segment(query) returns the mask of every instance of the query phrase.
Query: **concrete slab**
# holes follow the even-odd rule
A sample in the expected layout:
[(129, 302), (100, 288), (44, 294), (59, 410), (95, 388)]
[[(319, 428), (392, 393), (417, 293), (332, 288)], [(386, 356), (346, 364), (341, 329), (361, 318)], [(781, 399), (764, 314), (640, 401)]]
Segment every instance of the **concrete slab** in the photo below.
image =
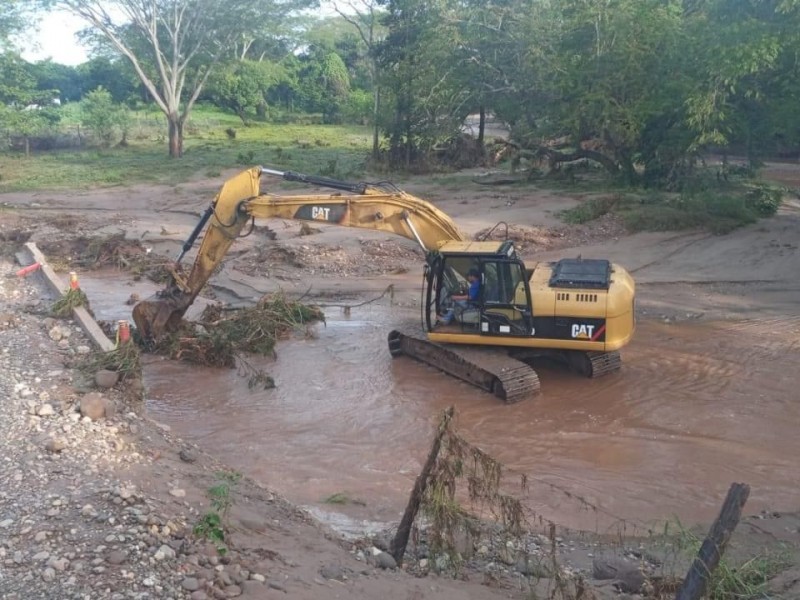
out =
[[(46, 283), (51, 290), (60, 296), (64, 295), (69, 286), (49, 265), (46, 258), (34, 242), (26, 242), (25, 248), (31, 259), (28, 263), (23, 264), (18, 252), (17, 259), (23, 267), (36, 262), (41, 264), (40, 270)], [(116, 347), (115, 343), (106, 336), (95, 320), (84, 307), (75, 307), (73, 311), (73, 316), (90, 339), (103, 352), (113, 351)]]

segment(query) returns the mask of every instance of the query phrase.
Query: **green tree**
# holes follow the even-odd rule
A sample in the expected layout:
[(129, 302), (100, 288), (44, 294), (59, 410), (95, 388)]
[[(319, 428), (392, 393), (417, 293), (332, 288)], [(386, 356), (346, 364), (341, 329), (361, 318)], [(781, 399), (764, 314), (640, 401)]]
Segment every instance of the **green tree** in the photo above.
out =
[(386, 90), (388, 114), (383, 116), (383, 125), (389, 140), (389, 159), (391, 163), (409, 168), (413, 165), (425, 162), (436, 143), (457, 133), (463, 116), (463, 96), (469, 92), (455, 81), (452, 50), (457, 41), (452, 27), (446, 19), (447, 5), (446, 0), (432, 2), (420, 0), (388, 0), (384, 23), (388, 33), (378, 50), (379, 62)]
[(88, 93), (81, 102), (81, 123), (95, 135), (104, 147), (110, 146), (116, 134), (126, 131), (129, 118), (127, 110), (123, 105), (115, 104), (110, 93), (102, 87), (98, 88)]
[(325, 58), (322, 65), (321, 73), (322, 87), (325, 92), (325, 100), (323, 104), (323, 119), (325, 123), (336, 123), (340, 121), (342, 107), (346, 103), (350, 93), (350, 82), (347, 68), (339, 55), (335, 53), (330, 53)]
[(31, 72), (36, 81), (36, 87), (40, 90), (54, 90), (57, 98), (62, 102), (79, 101), (83, 93), (81, 78), (78, 73), (78, 69), (74, 67), (56, 63), (51, 60), (46, 60), (31, 64)]
[[(379, 143), (380, 131), (379, 118), (381, 103), (380, 64), (378, 58), (378, 52), (380, 45), (385, 38), (386, 32), (381, 23), (383, 12), (380, 8), (377, 0), (356, 0), (349, 2), (343, 2), (341, 6), (335, 3), (334, 7), (338, 14), (349, 24), (356, 29), (366, 49), (370, 86), (372, 93), (372, 110), (373, 138), (372, 157), (377, 160), (379, 153)], [(349, 112), (353, 114), (359, 111), (357, 107), (360, 100), (359, 95), (354, 95), (349, 102)], [(343, 10), (342, 6), (346, 6), (349, 10)]]
[(12, 135), (21, 137), (26, 155), (30, 153), (31, 137), (53, 126), (59, 119), (58, 111), (50, 105), (55, 93), (51, 90), (39, 90), (30, 65), (17, 54), (12, 52), (0, 53), (0, 129), (4, 130)]
[(232, 3), (222, 3), (215, 0), (154, 0), (150, 2), (135, 0), (41, 0), (48, 4), (62, 7), (84, 19), (122, 55), (128, 59), (145, 88), (168, 120), (169, 156), (180, 157), (183, 153), (184, 125), (208, 78), (217, 64), (236, 42), (269, 21), (273, 12), (294, 5), (292, 0), (285, 3), (279, 0), (266, 4), (258, 0), (244, 0)]
[(130, 103), (136, 99), (147, 100), (148, 96), (136, 74), (127, 60), (118, 56), (101, 54), (96, 56), (76, 67), (81, 93), (81, 97), (91, 90), (101, 87), (108, 91), (115, 102), (120, 103)]
[(233, 111), (247, 125), (247, 111), (257, 109), (265, 104), (266, 95), (271, 87), (284, 80), (285, 76), (283, 68), (269, 61), (258, 62), (245, 59), (227, 64), (211, 77), (208, 84), (208, 95), (217, 106)]
[(18, 32), (26, 26), (26, 18), (25, 3), (21, 0), (0, 0), (0, 50), (7, 50), (13, 46), (10, 40), (11, 35)]

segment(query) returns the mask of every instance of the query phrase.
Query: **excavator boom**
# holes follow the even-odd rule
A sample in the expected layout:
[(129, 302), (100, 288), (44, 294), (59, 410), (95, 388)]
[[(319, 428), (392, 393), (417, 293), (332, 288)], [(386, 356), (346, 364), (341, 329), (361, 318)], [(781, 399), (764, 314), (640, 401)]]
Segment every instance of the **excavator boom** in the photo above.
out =
[[(313, 221), (383, 231), (415, 240), (426, 252), (436, 250), (443, 242), (465, 240), (464, 236), (449, 217), (430, 203), (406, 193), (387, 183), (351, 183), (292, 172), (284, 172), (262, 167), (255, 167), (242, 172), (227, 180), (182, 247), (178, 260), (172, 270), (172, 281), (154, 297), (137, 303), (133, 311), (133, 318), (142, 339), (155, 341), (165, 333), (174, 330), (205, 284), (223, 260), (232, 244), (251, 219), (280, 218)], [(284, 180), (337, 189), (338, 193), (326, 195), (282, 195), (262, 194), (260, 190), (261, 174), (280, 177)], [(204, 229), (205, 234), (191, 270), (185, 276), (180, 269), (180, 262)]]

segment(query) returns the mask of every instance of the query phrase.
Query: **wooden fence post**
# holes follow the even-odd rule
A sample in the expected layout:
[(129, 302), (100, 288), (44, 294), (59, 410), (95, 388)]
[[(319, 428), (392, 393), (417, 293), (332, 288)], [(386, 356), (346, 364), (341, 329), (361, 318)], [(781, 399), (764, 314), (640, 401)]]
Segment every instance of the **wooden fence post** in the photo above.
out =
[(419, 508), (424, 493), (427, 487), (429, 475), (434, 466), (440, 450), (443, 437), (448, 430), (454, 413), (454, 407), (450, 406), (443, 414), (426, 461), (416, 480), (403, 516), (395, 536), (392, 541), (390, 551), (398, 566), (402, 565), (404, 555), (410, 534), (411, 528)]
[(733, 483), (729, 490), (718, 517), (712, 526), (689, 570), (682, 586), (676, 596), (676, 600), (698, 600), (705, 594), (710, 576), (717, 567), (729, 541), (741, 517), (742, 510), (749, 496), (750, 490), (749, 484)]

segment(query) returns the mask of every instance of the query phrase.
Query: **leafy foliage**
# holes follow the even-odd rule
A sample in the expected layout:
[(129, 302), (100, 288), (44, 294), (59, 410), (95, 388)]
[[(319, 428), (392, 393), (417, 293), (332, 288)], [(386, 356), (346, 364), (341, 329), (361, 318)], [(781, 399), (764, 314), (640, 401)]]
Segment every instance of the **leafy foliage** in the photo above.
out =
[(130, 121), (128, 111), (124, 106), (115, 104), (109, 92), (100, 86), (87, 94), (81, 102), (81, 122), (86, 127), (98, 138), (103, 146), (107, 147), (111, 144), (116, 133), (127, 132)]
[(252, 34), (270, 20), (270, 10), (296, 6), (295, 0), (275, 1), (269, 5), (253, 0), (222, 4), (214, 0), (159, 0), (144, 3), (133, 0), (117, 0), (110, 2), (95, 0), (53, 0), (48, 3), (67, 10), (89, 22), (96, 32), (129, 61), (141, 83), (167, 119), (170, 156), (179, 157), (183, 154), (183, 127), (210, 74), (235, 41)]
[(347, 101), (350, 91), (350, 82), (347, 68), (338, 53), (332, 52), (325, 57), (322, 65), (321, 74), (322, 85), (324, 90), (326, 99), (323, 104), (323, 123), (337, 123), (341, 121), (340, 113), (343, 104)]
[(248, 121), (247, 112), (258, 109), (262, 110), (266, 104), (266, 97), (271, 87), (287, 80), (283, 67), (268, 61), (255, 62), (247, 59), (229, 63), (215, 73), (209, 80), (207, 94), (217, 106), (230, 110), (238, 116), (245, 125)]
[(210, 509), (201, 518), (194, 528), (193, 533), (212, 542), (220, 555), (225, 555), (228, 549), (227, 522), (228, 514), (234, 503), (233, 491), (241, 478), (241, 474), (234, 472), (226, 472), (220, 471), (215, 474), (217, 482), (206, 491), (210, 502)]

